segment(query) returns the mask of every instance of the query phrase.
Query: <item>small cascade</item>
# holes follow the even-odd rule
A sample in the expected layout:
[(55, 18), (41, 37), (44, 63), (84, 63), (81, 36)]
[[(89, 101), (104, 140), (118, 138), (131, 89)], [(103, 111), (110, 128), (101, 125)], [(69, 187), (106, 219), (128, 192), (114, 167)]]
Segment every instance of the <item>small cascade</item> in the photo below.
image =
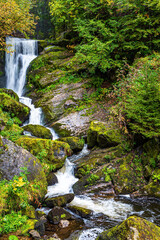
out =
[[(8, 46), (9, 53), (6, 53), (6, 66), (5, 68), (7, 81), (6, 88), (11, 89), (15, 92), (17, 93), (20, 98), (20, 102), (26, 105), (31, 109), (29, 119), (30, 120), (23, 124), (25, 125), (30, 124), (43, 125), (43, 116), (42, 109), (40, 108), (35, 108), (34, 104), (32, 104), (32, 100), (30, 98), (26, 97), (23, 96), (24, 92), (24, 88), (26, 80), (26, 76), (27, 70), (31, 61), (35, 59), (38, 55), (38, 44), (36, 40), (29, 40), (16, 38), (8, 37), (6, 39), (6, 43)], [(52, 139), (54, 140), (58, 138), (58, 136), (53, 129), (46, 127), (51, 131), (52, 135)]]

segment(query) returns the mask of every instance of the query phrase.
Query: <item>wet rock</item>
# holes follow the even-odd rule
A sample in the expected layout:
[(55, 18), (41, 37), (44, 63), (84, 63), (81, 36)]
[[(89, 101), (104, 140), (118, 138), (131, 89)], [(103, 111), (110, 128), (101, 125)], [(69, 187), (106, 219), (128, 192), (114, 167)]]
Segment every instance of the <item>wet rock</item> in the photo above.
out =
[(30, 112), (30, 108), (22, 103), (19, 102), (14, 99), (7, 94), (5, 93), (0, 93), (0, 103), (1, 107), (3, 110), (8, 112), (14, 114), (14, 116), (18, 117), (22, 122), (26, 121), (29, 117)]
[(72, 205), (68, 207), (69, 209), (70, 210), (83, 218), (88, 218), (92, 215), (93, 211), (90, 210), (82, 207), (75, 206), (73, 205), (72, 207)]
[(54, 224), (59, 224), (61, 220), (73, 220), (74, 218), (74, 216), (72, 215), (64, 209), (60, 207), (56, 207), (52, 209), (49, 213), (47, 217), (50, 222)]
[(29, 230), (29, 233), (32, 237), (34, 239), (40, 239), (41, 237), (39, 233), (35, 230), (31, 230), (30, 232)]
[(114, 122), (112, 122), (104, 123), (106, 122), (92, 121), (87, 134), (87, 139), (88, 147), (91, 148), (95, 146), (96, 145), (102, 148), (112, 147), (117, 145), (121, 143), (124, 138), (120, 130)]
[(34, 125), (31, 124), (23, 126), (23, 129), (26, 131), (30, 132), (32, 135), (33, 136), (35, 136), (39, 138), (50, 139), (52, 139), (52, 135), (49, 129), (48, 129), (43, 126), (39, 125)]
[(39, 183), (41, 187), (39, 190), (39, 196), (43, 197), (46, 193), (47, 187), (47, 183), (44, 171), (38, 159), (31, 154), (31, 153), (19, 146), (18, 146), (12, 142), (2, 137), (0, 137), (0, 180), (4, 179), (11, 180), (15, 175), (19, 175), (22, 170), (23, 167), (25, 167), (29, 173), (27, 177), (29, 181), (34, 181)]
[(60, 220), (59, 227), (61, 228), (65, 228), (69, 226), (70, 222), (67, 220)]
[(83, 149), (84, 145), (84, 140), (77, 137), (65, 137), (67, 138), (62, 138), (58, 139), (58, 141), (67, 142), (70, 146), (74, 153), (75, 151), (75, 153), (81, 151)]
[(58, 180), (56, 176), (53, 172), (50, 172), (47, 177), (47, 180), (48, 186), (51, 186), (59, 182), (58, 181)]
[(128, 239), (133, 240), (137, 239), (142, 240), (147, 240), (145, 239), (152, 240), (156, 240), (160, 239), (160, 227), (159, 227), (152, 223), (146, 220), (136, 216), (131, 216), (126, 220), (121, 223), (121, 224), (114, 227), (100, 234), (97, 238), (97, 240), (104, 240), (108, 239), (117, 240), (126, 240)]
[(66, 157), (71, 154), (71, 150), (68, 144), (66, 143), (55, 141), (48, 139), (41, 139), (29, 137), (24, 136), (17, 140), (16, 143), (29, 151), (34, 155), (36, 156), (41, 160), (43, 160), (43, 163), (46, 167), (46, 171), (47, 169), (47, 164), (53, 164), (53, 170), (55, 170), (55, 171), (61, 168), (64, 164)]
[(66, 204), (71, 202), (74, 198), (74, 194), (70, 193), (72, 194), (66, 194), (64, 195), (51, 198), (47, 198), (45, 201), (45, 205), (46, 203), (47, 207), (52, 208), (56, 206), (62, 207), (66, 206)]

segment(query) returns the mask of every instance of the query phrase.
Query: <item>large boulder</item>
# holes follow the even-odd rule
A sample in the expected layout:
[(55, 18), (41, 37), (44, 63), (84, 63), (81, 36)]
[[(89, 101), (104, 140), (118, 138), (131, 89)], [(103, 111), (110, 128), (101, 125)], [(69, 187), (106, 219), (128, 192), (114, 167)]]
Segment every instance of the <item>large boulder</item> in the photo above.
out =
[(84, 140), (77, 137), (68, 137), (64, 138), (61, 138), (57, 140), (60, 141), (68, 143), (73, 151), (73, 152), (77, 152), (82, 150), (84, 146)]
[(47, 187), (47, 183), (45, 175), (44, 170), (43, 170), (39, 160), (29, 152), (21, 147), (6, 139), (2, 137), (0, 137), (0, 180), (4, 179), (11, 180), (15, 175), (19, 175), (23, 168), (25, 168), (29, 174), (28, 173), (27, 177), (29, 181), (38, 182), (38, 183), (41, 187), (39, 190), (39, 196), (43, 198), (46, 193)]
[(97, 238), (97, 240), (104, 240), (108, 239), (113, 240), (159, 240), (160, 238), (160, 227), (159, 227), (152, 223), (146, 220), (136, 216), (131, 216), (126, 220), (121, 223), (121, 224), (114, 227), (100, 234)]
[(52, 208), (56, 206), (63, 207), (68, 203), (70, 203), (74, 198), (74, 194), (70, 193), (71, 194), (67, 194), (55, 197), (49, 198), (48, 197), (45, 201), (46, 206), (47, 204), (47, 207)]
[(95, 146), (96, 145), (102, 148), (112, 147), (117, 145), (121, 143), (124, 138), (120, 130), (116, 125), (115, 123), (111, 122), (112, 123), (107, 123), (98, 121), (95, 121), (91, 122), (87, 135), (87, 139), (88, 147), (91, 148)]
[(54, 224), (58, 224), (61, 220), (71, 220), (75, 219), (73, 215), (72, 215), (67, 211), (64, 209), (60, 207), (56, 207), (52, 209), (49, 213), (47, 217), (50, 222)]
[(10, 113), (17, 117), (23, 122), (29, 118), (30, 110), (30, 108), (22, 103), (21, 103), (17, 101), (13, 98), (7, 94), (5, 93), (0, 93), (0, 102), (1, 108), (5, 111)]
[(50, 131), (50, 130), (45, 127), (41, 125), (37, 125), (27, 124), (29, 125), (25, 125), (23, 128), (24, 130), (30, 132), (32, 136), (35, 136), (39, 138), (50, 139), (52, 139), (52, 135)]
[(24, 136), (20, 138), (19, 138), (16, 143), (26, 149), (34, 155), (40, 159), (44, 167), (47, 168), (47, 164), (52, 165), (52, 170), (56, 171), (57, 170), (61, 168), (64, 164), (66, 157), (71, 154), (71, 150), (69, 145), (66, 143), (55, 141), (48, 139), (42, 139)]
[(19, 97), (18, 96), (13, 90), (4, 88), (0, 88), (0, 93), (5, 93), (17, 101), (19, 101)]

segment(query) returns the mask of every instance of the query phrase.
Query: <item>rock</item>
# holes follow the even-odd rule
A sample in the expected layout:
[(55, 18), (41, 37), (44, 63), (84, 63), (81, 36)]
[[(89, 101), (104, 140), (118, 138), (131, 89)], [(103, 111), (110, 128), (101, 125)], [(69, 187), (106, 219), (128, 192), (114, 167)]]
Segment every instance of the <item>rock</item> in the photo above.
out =
[(81, 111), (68, 114), (66, 117), (60, 117), (62, 118), (51, 125), (56, 131), (59, 135), (60, 137), (75, 136), (85, 136), (89, 127), (90, 119), (90, 117), (89, 116), (85, 116), (86, 112), (86, 110), (83, 110)]
[(74, 198), (74, 194), (70, 193), (71, 194), (66, 194), (64, 195), (51, 198), (47, 198), (45, 201), (45, 204), (48, 206), (46, 207), (52, 208), (56, 206), (62, 207), (66, 206), (66, 204), (71, 202)]
[(0, 88), (0, 93), (5, 93), (14, 99), (19, 102), (19, 97), (18, 96), (13, 90), (4, 88)]
[(69, 209), (70, 210), (83, 218), (88, 218), (92, 215), (93, 211), (90, 210), (85, 208), (72, 205), (68, 207)]
[(46, 167), (46, 172), (47, 170), (47, 164), (52, 164), (52, 170), (56, 171), (57, 170), (61, 168), (64, 164), (66, 157), (71, 154), (71, 151), (69, 145), (66, 143), (55, 141), (48, 139), (41, 139), (29, 137), (24, 136), (17, 140), (16, 143), (26, 149), (42, 161), (44, 166)]
[(116, 124), (112, 122), (106, 123), (104, 122), (94, 121), (92, 122), (91, 122), (87, 135), (87, 139), (88, 147), (91, 148), (95, 146), (96, 145), (102, 148), (112, 147), (117, 145), (121, 143), (124, 138), (120, 130), (116, 125)]
[(39, 233), (35, 230), (31, 230), (30, 232), (29, 230), (29, 233), (32, 237), (34, 239), (40, 239), (41, 237)]
[(67, 142), (70, 146), (70, 147), (75, 153), (81, 151), (83, 149), (84, 145), (84, 140), (77, 137), (64, 137), (66, 138), (62, 138), (58, 139), (58, 141)]
[(18, 117), (22, 122), (26, 121), (29, 118), (30, 108), (22, 103), (19, 102), (14, 99), (5, 93), (0, 93), (0, 102), (1, 108), (5, 111), (9, 112), (10, 114), (14, 114), (14, 116)]
[(143, 167), (140, 161), (140, 157), (138, 156), (134, 156), (134, 154), (133, 153), (129, 153), (128, 155), (114, 162), (114, 166), (116, 170), (115, 174), (112, 177), (112, 179), (116, 193), (119, 194), (126, 194), (131, 193), (139, 189), (143, 188), (146, 183), (146, 181), (144, 177), (143, 168)]
[(41, 165), (38, 159), (31, 154), (31, 153), (19, 146), (18, 146), (12, 142), (2, 137), (0, 137), (0, 180), (4, 179), (11, 180), (15, 175), (19, 175), (23, 168), (25, 167), (29, 173), (27, 177), (29, 181), (34, 181), (39, 183), (41, 187), (39, 190), (39, 197), (43, 197), (46, 193), (47, 187), (47, 183), (45, 175)]
[(59, 182), (58, 181), (58, 180), (56, 176), (53, 172), (50, 172), (47, 176), (47, 180), (48, 186), (51, 186)]
[(74, 218), (74, 216), (72, 215), (64, 209), (60, 207), (54, 207), (49, 213), (47, 217), (50, 222), (54, 224), (59, 224), (61, 220), (73, 220)]
[(35, 136), (39, 138), (50, 139), (52, 139), (52, 135), (50, 131), (50, 130), (43, 126), (39, 125), (34, 125), (31, 124), (23, 126), (23, 129), (26, 131), (30, 132), (32, 135), (33, 136)]
[(70, 222), (67, 220), (60, 220), (59, 227), (61, 228), (65, 228), (69, 226)]
[(72, 100), (67, 100), (64, 105), (64, 108), (67, 109), (72, 107), (73, 108), (77, 106), (79, 104), (77, 104)]
[(32, 219), (35, 219), (36, 217), (35, 208), (33, 206), (29, 205), (27, 206), (26, 207), (22, 212), (24, 216), (25, 214), (28, 218)]
[(97, 238), (97, 240), (104, 240), (108, 239), (117, 240), (158, 240), (160, 239), (160, 227), (159, 227), (152, 223), (146, 220), (136, 216), (131, 216), (126, 220), (121, 223), (121, 224), (114, 227), (100, 234)]
[(38, 220), (35, 225), (35, 230), (38, 231), (38, 232), (41, 236), (45, 234), (45, 224), (47, 221), (46, 217), (44, 216), (43, 216), (39, 219)]

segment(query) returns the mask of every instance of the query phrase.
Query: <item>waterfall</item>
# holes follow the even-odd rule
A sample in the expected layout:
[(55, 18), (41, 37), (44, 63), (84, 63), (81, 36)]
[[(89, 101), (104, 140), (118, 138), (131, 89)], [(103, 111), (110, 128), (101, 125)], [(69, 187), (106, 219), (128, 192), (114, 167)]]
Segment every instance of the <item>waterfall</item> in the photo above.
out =
[[(6, 87), (7, 89), (11, 89), (15, 92), (17, 93), (20, 98), (20, 102), (21, 102), (26, 105), (31, 109), (30, 113), (29, 122), (26, 123), (28, 124), (32, 124), (43, 125), (42, 116), (42, 109), (40, 108), (35, 108), (34, 104), (32, 104), (32, 100), (30, 98), (26, 97), (23, 96), (26, 79), (26, 76), (27, 70), (31, 61), (35, 59), (38, 55), (38, 44), (36, 40), (31, 40), (8, 37), (6, 39), (6, 43), (8, 47), (8, 51), (6, 53), (6, 63), (5, 67), (7, 83), (6, 81)], [(47, 128), (51, 131), (52, 135), (52, 139), (54, 140), (58, 138), (58, 136), (54, 131), (53, 129), (49, 128)]]
[(16, 38), (8, 37), (6, 39), (6, 43), (9, 47), (8, 46), (9, 53), (6, 53), (6, 71), (7, 83), (6, 88), (11, 89), (18, 94), (19, 98), (23, 95), (24, 85), (25, 85), (26, 75), (27, 69), (31, 61), (37, 57), (38, 53), (38, 48), (37, 41), (33, 40), (20, 39)]

